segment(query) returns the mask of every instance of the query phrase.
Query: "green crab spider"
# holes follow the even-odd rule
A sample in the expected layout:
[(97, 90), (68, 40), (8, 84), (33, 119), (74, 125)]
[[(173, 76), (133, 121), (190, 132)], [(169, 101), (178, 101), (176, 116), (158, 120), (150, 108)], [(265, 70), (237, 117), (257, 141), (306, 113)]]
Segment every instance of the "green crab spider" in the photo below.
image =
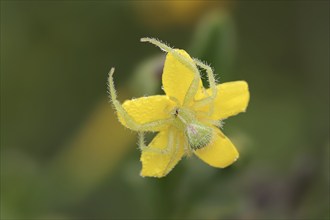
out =
[[(175, 137), (174, 131), (169, 132), (167, 146), (163, 149), (154, 148), (152, 149), (145, 144), (144, 132), (149, 132), (154, 128), (158, 127), (165, 124), (172, 124), (179, 129), (185, 131), (186, 139), (185, 138), (184, 148), (189, 156), (193, 150), (202, 148), (211, 142), (213, 134), (211, 127), (198, 122), (193, 113), (187, 108), (193, 99), (196, 107), (201, 107), (213, 102), (217, 94), (216, 84), (213, 72), (211, 67), (196, 59), (189, 60), (175, 50), (163, 43), (153, 38), (142, 38), (140, 42), (148, 42), (157, 46), (162, 50), (173, 55), (178, 61), (188, 68), (194, 73), (194, 77), (184, 98), (182, 105), (175, 98), (171, 97), (169, 98), (177, 104), (176, 108), (171, 110), (168, 118), (154, 121), (142, 124), (137, 123), (127, 112), (120, 103), (117, 98), (113, 77), (114, 72), (114, 68), (111, 68), (108, 79), (109, 91), (111, 101), (116, 110), (126, 123), (129, 128), (138, 132), (139, 138), (139, 147), (141, 151), (145, 151), (163, 154), (168, 154), (173, 148), (173, 144)], [(210, 87), (211, 93), (204, 98), (195, 101), (194, 98), (198, 90), (200, 83), (200, 73), (197, 67), (198, 66), (205, 69)], [(208, 119), (205, 123), (218, 126), (220, 122)], [(178, 152), (178, 143), (174, 143), (175, 147), (174, 155)], [(213, 104), (206, 114), (211, 115), (213, 111)]]

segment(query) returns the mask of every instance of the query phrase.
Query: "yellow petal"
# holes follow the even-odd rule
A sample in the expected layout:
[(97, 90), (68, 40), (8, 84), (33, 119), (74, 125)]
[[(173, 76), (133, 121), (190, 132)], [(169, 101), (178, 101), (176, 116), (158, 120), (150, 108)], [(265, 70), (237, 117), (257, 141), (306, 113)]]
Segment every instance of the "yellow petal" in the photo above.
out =
[[(165, 92), (167, 96), (175, 98), (182, 104), (191, 83), (194, 77), (193, 71), (180, 62), (177, 58), (174, 57), (172, 53), (168, 53), (165, 61), (162, 78), (163, 87)], [(188, 59), (192, 62), (193, 61), (187, 52), (183, 50), (175, 50)], [(202, 83), (200, 80), (200, 89), (202, 89)]]
[(239, 154), (236, 149), (232, 143), (219, 129), (215, 128), (214, 129), (214, 136), (212, 139), (211, 143), (205, 147), (195, 151), (195, 155), (196, 155), (202, 160), (211, 166), (219, 168), (223, 168), (228, 166), (230, 165), (238, 159), (239, 155)]
[[(244, 81), (235, 81), (233, 82), (229, 82), (221, 84), (217, 86), (217, 95), (214, 101), (214, 110), (212, 116), (211, 114), (211, 119), (217, 120), (224, 119), (229, 118), (227, 117), (233, 116), (241, 112), (245, 112), (248, 105), (250, 95), (249, 94), (248, 84)], [(203, 112), (207, 111), (212, 104), (196, 109), (199, 111), (203, 111)], [(197, 100), (203, 98), (199, 92), (199, 97), (195, 96)], [(207, 94), (211, 94), (210, 89), (207, 89)]]
[[(181, 159), (184, 153), (183, 142), (183, 135), (178, 133), (173, 130), (166, 130), (158, 133), (149, 145), (151, 149), (150, 151), (147, 150), (143, 151), (141, 156), (142, 168), (140, 175), (144, 177), (157, 177), (159, 178), (167, 175)], [(165, 149), (167, 148), (169, 152), (163, 153), (157, 152), (153, 152), (152, 149)], [(169, 133), (173, 134), (173, 138), (172, 145), (169, 141)]]
[[(143, 97), (126, 101), (123, 103), (123, 107), (127, 112), (137, 123), (142, 124), (147, 123), (158, 120), (170, 118), (170, 113), (173, 108), (175, 103), (166, 96), (157, 95), (155, 96)], [(169, 124), (162, 124), (149, 131), (158, 131), (166, 128)], [(127, 127), (127, 126), (123, 118), (118, 114), (119, 120), (123, 125)]]

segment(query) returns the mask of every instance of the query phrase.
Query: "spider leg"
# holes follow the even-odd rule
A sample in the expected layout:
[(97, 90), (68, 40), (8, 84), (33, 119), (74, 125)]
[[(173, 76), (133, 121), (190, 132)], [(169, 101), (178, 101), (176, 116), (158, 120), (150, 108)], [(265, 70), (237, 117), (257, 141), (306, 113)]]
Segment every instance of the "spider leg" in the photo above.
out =
[(163, 149), (156, 148), (152, 148), (149, 146), (145, 145), (144, 134), (144, 132), (140, 132), (138, 133), (139, 137), (139, 148), (141, 151), (157, 153), (162, 154), (169, 154), (173, 147), (174, 133), (170, 131), (169, 132), (168, 137), (168, 141), (167, 146)]
[[(213, 71), (211, 67), (205, 64), (197, 59), (194, 59), (195, 64), (206, 70), (210, 87), (211, 91), (211, 95), (210, 95), (207, 97), (200, 100), (195, 101), (195, 107), (201, 107), (211, 103), (212, 102), (213, 102), (216, 97), (217, 93), (217, 90), (216, 83)], [(214, 110), (214, 106), (212, 105), (211, 105), (208, 112), (208, 116), (212, 114)]]
[(137, 123), (127, 112), (122, 106), (118, 100), (117, 99), (116, 91), (114, 85), (113, 75), (115, 69), (113, 68), (112, 67), (109, 73), (109, 77), (108, 79), (109, 87), (110, 99), (119, 115), (124, 119), (128, 127), (133, 130), (138, 131), (144, 130), (146, 131), (154, 128), (162, 124), (167, 123), (168, 123), (174, 120), (174, 118), (172, 118), (162, 119), (142, 124)]
[(178, 99), (174, 97), (170, 96), (169, 99), (176, 103), (177, 106), (180, 106), (180, 103)]
[(207, 119), (201, 119), (202, 121), (206, 123), (217, 127), (221, 129), (222, 129), (224, 125), (224, 121), (220, 120), (214, 120), (206, 118)]
[[(166, 170), (168, 170), (168, 168), (173, 162), (177, 156), (179, 148), (179, 141), (176, 141), (174, 144), (175, 149), (174, 150), (172, 154), (169, 162), (168, 162)], [(177, 136), (173, 136), (173, 140), (176, 140), (176, 137), (179, 137)]]
[(197, 59), (194, 59), (195, 64), (206, 70), (210, 87), (211, 91), (211, 95), (207, 97), (197, 101), (195, 101), (197, 107), (202, 106), (203, 106), (210, 103), (211, 102), (215, 99), (217, 94), (217, 90), (216, 83), (213, 71), (211, 67), (205, 64)]
[(152, 38), (144, 37), (146, 38), (141, 38), (140, 41), (143, 42), (148, 42), (152, 44), (153, 44), (158, 47), (165, 52), (173, 52), (173, 49), (160, 41), (155, 39), (156, 38)]
[(184, 65), (188, 68), (193, 71), (194, 75), (194, 77), (189, 87), (184, 100), (183, 102), (183, 106), (185, 106), (189, 104), (193, 99), (198, 90), (198, 88), (200, 80), (200, 74), (196, 65), (196, 64), (175, 50), (163, 43), (153, 38), (141, 38), (141, 42), (148, 42), (157, 46), (162, 50), (166, 52), (170, 53)]

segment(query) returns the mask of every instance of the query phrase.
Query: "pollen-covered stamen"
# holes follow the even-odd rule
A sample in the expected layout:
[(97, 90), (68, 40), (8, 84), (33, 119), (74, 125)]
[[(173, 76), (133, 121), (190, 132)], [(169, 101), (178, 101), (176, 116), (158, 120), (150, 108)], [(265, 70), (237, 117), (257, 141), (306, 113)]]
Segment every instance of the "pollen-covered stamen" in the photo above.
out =
[(185, 134), (188, 140), (189, 146), (190, 144), (191, 149), (195, 150), (200, 149), (204, 147), (209, 144), (212, 138), (212, 128), (199, 123), (191, 123), (186, 126)]

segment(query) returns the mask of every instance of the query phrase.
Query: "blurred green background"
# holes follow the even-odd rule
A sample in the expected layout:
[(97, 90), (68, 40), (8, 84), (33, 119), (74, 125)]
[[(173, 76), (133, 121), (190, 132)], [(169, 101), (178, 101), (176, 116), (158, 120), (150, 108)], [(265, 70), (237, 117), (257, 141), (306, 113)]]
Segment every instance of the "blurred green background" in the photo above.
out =
[[(234, 3), (227, 1), (156, 2), (110, 1), (1, 1), (1, 219), (125, 219), (168, 219), (329, 219), (329, 1), (239, 1)], [(221, 82), (245, 79), (250, 85), (251, 99), (247, 112), (226, 120), (224, 131), (240, 151), (240, 159), (233, 165), (223, 170), (210, 167), (194, 157), (183, 159), (167, 177), (160, 179), (139, 177), (141, 166), (134, 133), (122, 127), (117, 120), (107, 97), (107, 74), (111, 66), (116, 66), (115, 78), (121, 102), (128, 98), (160, 93), (160, 79), (164, 54), (153, 46), (140, 43), (139, 39), (146, 36), (159, 38), (211, 64)]]

